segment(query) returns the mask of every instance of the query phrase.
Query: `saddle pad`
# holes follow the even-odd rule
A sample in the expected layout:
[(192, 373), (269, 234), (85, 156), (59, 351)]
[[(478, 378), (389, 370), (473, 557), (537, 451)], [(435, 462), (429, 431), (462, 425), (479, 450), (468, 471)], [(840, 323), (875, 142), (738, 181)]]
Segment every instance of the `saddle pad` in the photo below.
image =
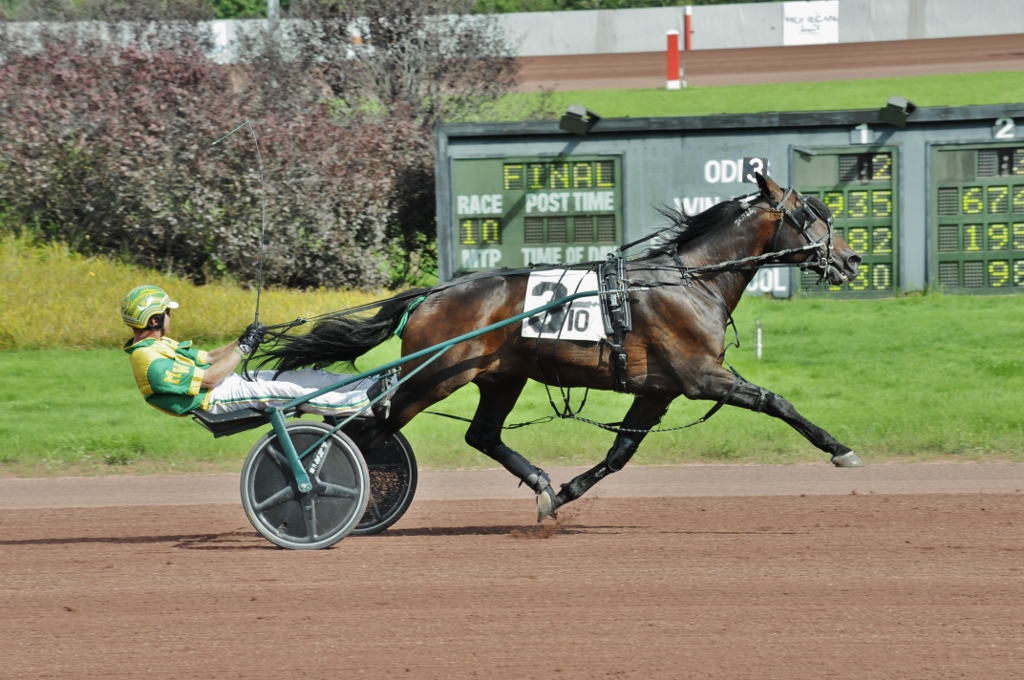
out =
[[(602, 307), (598, 295), (583, 297), (528, 318), (523, 322), (521, 333), (522, 337), (573, 340), (596, 342), (605, 337)], [(530, 272), (523, 311), (528, 311), (558, 299), (580, 292), (599, 290), (597, 276), (594, 271), (556, 269)]]

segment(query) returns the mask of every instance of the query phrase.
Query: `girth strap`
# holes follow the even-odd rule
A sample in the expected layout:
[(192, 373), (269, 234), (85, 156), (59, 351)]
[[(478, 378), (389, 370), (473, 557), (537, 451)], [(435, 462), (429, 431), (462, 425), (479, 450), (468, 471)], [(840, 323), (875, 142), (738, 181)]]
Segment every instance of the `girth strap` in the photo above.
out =
[(624, 348), (625, 334), (632, 329), (631, 311), (628, 294), (628, 283), (625, 276), (625, 259), (609, 254), (607, 260), (599, 266), (598, 281), (601, 302), (604, 313), (605, 334), (611, 336), (612, 340), (608, 343), (611, 351), (610, 356), (614, 378), (614, 391), (626, 392), (628, 373), (628, 357)]

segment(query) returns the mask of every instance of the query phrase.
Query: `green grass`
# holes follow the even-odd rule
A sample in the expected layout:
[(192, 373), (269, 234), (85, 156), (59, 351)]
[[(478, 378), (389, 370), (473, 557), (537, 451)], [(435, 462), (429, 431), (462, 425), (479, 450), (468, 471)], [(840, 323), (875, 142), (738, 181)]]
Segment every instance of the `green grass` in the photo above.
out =
[[(786, 302), (753, 297), (742, 302), (736, 315), (744, 345), (730, 350), (728, 358), (746, 378), (788, 398), (805, 416), (854, 448), (869, 463), (931, 459), (965, 461), (1003, 460), (1024, 461), (1024, 423), (1020, 416), (1020, 395), (1024, 388), (1024, 296), (957, 296), (929, 294), (884, 300), (848, 301), (800, 298)], [(174, 419), (145, 405), (132, 380), (127, 358), (118, 349), (0, 352), (4, 388), (0, 396), (0, 475), (237, 470), (258, 431), (217, 439), (188, 419)], [(649, 435), (634, 460), (643, 465), (693, 462), (768, 463), (826, 462), (826, 457), (779, 420), (727, 407), (706, 423), (683, 431)], [(540, 465), (593, 464), (603, 457), (613, 435), (578, 422), (553, 422), (508, 432), (505, 440)], [(405, 429), (424, 468), (494, 466), (492, 462), (463, 443), (464, 423), (422, 414)], [(583, 415), (606, 422), (620, 419), (630, 399), (620, 394), (592, 392)], [(527, 421), (551, 413), (543, 387), (531, 383), (509, 421)], [(674, 404), (662, 426), (679, 426), (700, 417), (712, 404), (681, 399)], [(475, 387), (468, 386), (434, 409), (470, 417), (476, 405)], [(360, 362), (364, 369), (383, 363), (398, 352), (394, 344), (377, 349)], [(756, 318), (764, 328), (764, 357), (757, 362), (752, 343)]]
[[(727, 357), (748, 379), (788, 398), (803, 414), (855, 449), (869, 463), (920, 459), (1024, 461), (1024, 431), (1018, 403), (1024, 384), (1024, 296), (961, 297), (931, 294), (873, 301), (747, 299), (735, 314), (745, 343)], [(118, 348), (127, 335), (115, 312), (123, 292), (144, 280), (166, 286), (184, 305), (175, 325), (182, 339), (191, 336), (209, 343), (248, 324), (255, 294), (226, 283), (201, 287), (101, 258), (81, 258), (58, 244), (40, 249), (24, 239), (0, 238), (0, 351), (0, 467), (0, 475), (237, 470), (258, 431), (216, 440), (191, 420), (171, 418), (145, 405), (133, 382), (126, 356)], [(580, 102), (606, 116), (668, 116), (771, 111), (876, 108), (891, 94), (905, 96), (920, 106), (987, 104), (1024, 101), (1024, 72), (758, 86), (552, 93), (557, 107)], [(823, 462), (826, 457), (780, 421), (728, 407), (705, 424), (682, 431), (649, 435), (635, 458), (641, 465), (692, 462)], [(541, 465), (592, 464), (603, 457), (613, 435), (582, 423), (562, 421), (507, 432), (506, 441)], [(422, 414), (405, 429), (424, 468), (494, 466), (462, 442), (466, 424)], [(375, 295), (337, 291), (264, 291), (262, 317), (273, 322), (357, 304)], [(629, 404), (628, 396), (593, 392), (583, 415), (596, 420), (618, 421)], [(531, 382), (509, 421), (526, 421), (551, 413), (543, 387)], [(711, 405), (680, 400), (672, 407), (662, 426), (673, 427), (695, 420)], [(476, 407), (476, 389), (469, 385), (434, 409), (469, 417)], [(373, 351), (360, 363), (365, 369), (396, 357), (395, 343)], [(755, 318), (764, 323), (764, 360), (755, 360), (752, 343)], [(528, 110), (532, 95), (510, 95), (510, 110)]]
[[(792, 111), (876, 109), (884, 105), (889, 96), (898, 95), (913, 101), (917, 106), (957, 106), (1024, 102), (1024, 71), (1000, 71), (996, 72), (878, 79), (734, 86), (691, 87), (678, 91), (659, 89), (617, 90), (589, 90), (550, 93), (550, 108), (562, 112), (568, 104), (582, 104), (605, 117), (652, 117)], [(541, 100), (541, 94), (515, 94), (508, 97), (508, 105), (504, 110), (510, 113), (529, 110), (528, 103)]]

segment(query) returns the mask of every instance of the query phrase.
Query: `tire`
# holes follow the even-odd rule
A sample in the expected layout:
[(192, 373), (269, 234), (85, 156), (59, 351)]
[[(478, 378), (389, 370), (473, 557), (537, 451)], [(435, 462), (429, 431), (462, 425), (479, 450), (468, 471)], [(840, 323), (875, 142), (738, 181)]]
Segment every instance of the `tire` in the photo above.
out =
[[(341, 432), (333, 433), (321, 446), (323, 453), (314, 473), (309, 471), (320, 450), (303, 460), (314, 488), (308, 493), (300, 493), (276, 434), (272, 430), (259, 440), (250, 452), (242, 468), (241, 481), (241, 500), (247, 516), (257, 531), (268, 540), (281, 547), (291, 549), (320, 549), (330, 547), (352, 532), (365, 512), (370, 493), (370, 478), (367, 466), (358, 448), (350, 438)], [(296, 450), (300, 455), (325, 435), (330, 429), (324, 424), (293, 421), (286, 426)]]
[(363, 536), (379, 533), (390, 527), (401, 518), (411, 505), (416, 489), (418, 476), (416, 459), (411, 446), (406, 438), (399, 432), (389, 437), (382, 446), (376, 449), (362, 452), (367, 463), (370, 477), (370, 497), (366, 510), (357, 526), (352, 530), (352, 534)]

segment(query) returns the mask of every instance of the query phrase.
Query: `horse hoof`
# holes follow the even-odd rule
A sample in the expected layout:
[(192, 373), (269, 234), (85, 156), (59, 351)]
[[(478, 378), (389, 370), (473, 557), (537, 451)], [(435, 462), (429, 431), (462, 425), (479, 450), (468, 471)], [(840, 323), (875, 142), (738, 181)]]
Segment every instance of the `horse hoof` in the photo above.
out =
[(852, 450), (842, 455), (836, 455), (831, 458), (831, 462), (837, 467), (863, 467), (864, 463), (859, 458)]
[(538, 493), (537, 497), (538, 523), (549, 516), (556, 517), (557, 499), (554, 491), (551, 486), (547, 486)]

